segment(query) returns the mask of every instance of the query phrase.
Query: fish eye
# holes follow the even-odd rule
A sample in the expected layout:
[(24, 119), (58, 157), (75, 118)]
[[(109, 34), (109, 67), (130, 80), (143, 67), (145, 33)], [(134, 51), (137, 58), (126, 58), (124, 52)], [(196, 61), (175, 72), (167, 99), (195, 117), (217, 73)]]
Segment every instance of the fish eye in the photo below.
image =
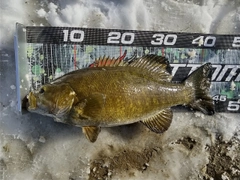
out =
[(40, 94), (43, 94), (45, 92), (44, 88), (41, 88), (39, 91)]

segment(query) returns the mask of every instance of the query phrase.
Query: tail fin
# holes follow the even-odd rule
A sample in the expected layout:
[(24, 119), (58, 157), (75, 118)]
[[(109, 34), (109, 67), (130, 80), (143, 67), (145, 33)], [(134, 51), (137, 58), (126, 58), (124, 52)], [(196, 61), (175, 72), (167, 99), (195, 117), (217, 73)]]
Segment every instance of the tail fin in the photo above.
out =
[(185, 80), (185, 85), (190, 86), (192, 86), (194, 90), (195, 98), (193, 102), (188, 105), (194, 109), (199, 110), (205, 114), (210, 115), (214, 114), (214, 104), (212, 99), (210, 95), (209, 96), (210, 83), (212, 72), (212, 68), (211, 63), (206, 63), (200, 67), (195, 71)]

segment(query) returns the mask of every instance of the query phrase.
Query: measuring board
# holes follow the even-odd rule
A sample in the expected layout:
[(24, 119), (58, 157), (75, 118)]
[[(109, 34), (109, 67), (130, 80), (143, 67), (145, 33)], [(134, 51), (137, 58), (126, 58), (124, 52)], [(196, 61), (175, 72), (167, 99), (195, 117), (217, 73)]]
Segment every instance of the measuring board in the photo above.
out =
[(110, 29), (103, 29), (71, 27), (59, 27), (27, 26), (16, 24), (15, 49), (17, 76), (17, 85), (18, 111), (22, 110), (21, 103), (23, 98), (28, 94), (30, 90), (36, 90), (43, 84), (48, 83), (61, 76), (69, 72), (79, 69), (88, 67), (96, 59), (100, 57), (106, 56), (118, 58), (119, 57), (126, 61), (132, 58), (140, 57), (147, 54), (156, 54), (160, 56), (165, 56), (169, 61), (172, 67), (173, 82), (180, 82), (193, 71), (206, 62), (211, 62), (213, 67), (212, 81), (210, 92), (215, 103), (215, 108), (217, 112), (225, 112), (240, 113), (240, 35), (230, 35), (208, 34), (172, 32), (145, 31)]

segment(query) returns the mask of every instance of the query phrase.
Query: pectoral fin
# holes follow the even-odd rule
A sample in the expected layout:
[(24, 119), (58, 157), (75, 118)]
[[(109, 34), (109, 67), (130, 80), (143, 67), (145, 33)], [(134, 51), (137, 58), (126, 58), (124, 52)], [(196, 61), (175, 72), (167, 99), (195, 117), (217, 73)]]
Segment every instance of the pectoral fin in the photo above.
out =
[(101, 129), (100, 127), (92, 126), (85, 126), (87, 127), (82, 127), (82, 130), (86, 137), (90, 142), (95, 142), (97, 138), (99, 133), (100, 133)]
[(170, 108), (167, 108), (162, 110), (156, 115), (154, 115), (154, 116), (142, 121), (141, 122), (145, 125), (152, 131), (157, 133), (161, 133), (167, 130), (169, 127), (171, 123), (173, 114)]

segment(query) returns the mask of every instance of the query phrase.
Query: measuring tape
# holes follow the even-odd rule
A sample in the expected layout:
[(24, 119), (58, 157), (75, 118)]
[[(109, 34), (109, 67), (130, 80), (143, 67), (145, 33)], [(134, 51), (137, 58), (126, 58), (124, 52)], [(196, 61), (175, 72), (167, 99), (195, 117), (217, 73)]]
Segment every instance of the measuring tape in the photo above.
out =
[[(148, 54), (155, 54), (167, 57), (172, 67), (173, 79), (174, 82), (179, 82), (204, 63), (209, 62), (213, 64), (213, 70), (211, 88), (211, 94), (215, 103), (216, 112), (227, 112), (240, 113), (240, 35), (229, 35), (209, 34), (193, 33), (171, 32), (147, 31), (112, 29), (86, 28), (70, 27), (47, 27), (25, 26), (17, 23), (17, 29), (15, 39), (16, 60), (17, 74), (18, 98), (19, 103), (31, 89), (37, 89), (43, 84), (50, 82), (56, 78), (74, 70), (88, 67), (96, 59), (103, 56), (116, 57), (122, 57), (126, 60)], [(21, 102), (17, 107), (21, 112)]]

